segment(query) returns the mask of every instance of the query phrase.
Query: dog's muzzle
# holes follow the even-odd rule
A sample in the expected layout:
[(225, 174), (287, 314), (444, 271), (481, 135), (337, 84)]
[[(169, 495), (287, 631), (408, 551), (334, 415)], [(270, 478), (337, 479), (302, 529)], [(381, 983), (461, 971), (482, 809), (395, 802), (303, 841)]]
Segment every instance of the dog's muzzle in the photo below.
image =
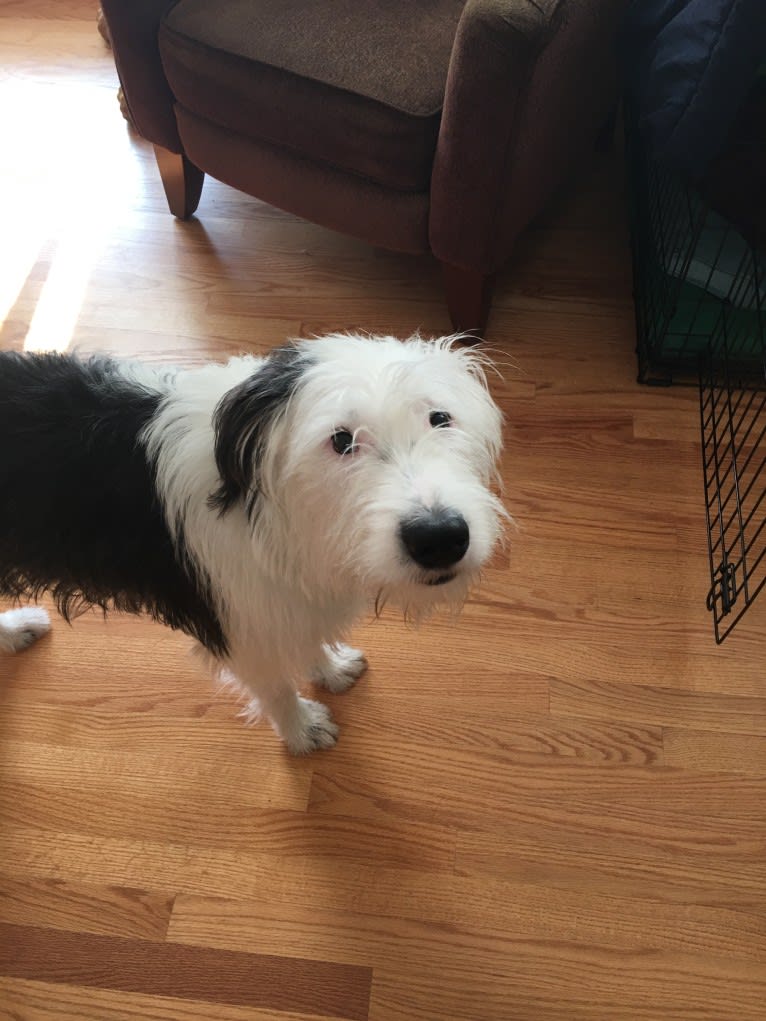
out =
[[(463, 558), (469, 547), (469, 530), (467, 522), (458, 512), (449, 509), (435, 508), (429, 512), (413, 517), (401, 523), (400, 532), (402, 544), (412, 560), (421, 567), (432, 571), (439, 570), (443, 572), (456, 564)], [(446, 575), (444, 580), (450, 580)]]

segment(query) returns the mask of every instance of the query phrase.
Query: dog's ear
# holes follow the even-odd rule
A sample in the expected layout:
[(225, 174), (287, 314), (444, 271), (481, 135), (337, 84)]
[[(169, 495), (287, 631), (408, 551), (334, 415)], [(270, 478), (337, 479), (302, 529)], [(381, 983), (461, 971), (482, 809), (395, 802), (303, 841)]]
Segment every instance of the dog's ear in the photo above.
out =
[(244, 499), (248, 515), (253, 511), (259, 490), (259, 465), (274, 421), (293, 395), (310, 360), (296, 345), (286, 345), (271, 352), (257, 372), (225, 394), (216, 407), (213, 419), (215, 438), (215, 457), (221, 483), (209, 498), (209, 504), (223, 514), (240, 499)]

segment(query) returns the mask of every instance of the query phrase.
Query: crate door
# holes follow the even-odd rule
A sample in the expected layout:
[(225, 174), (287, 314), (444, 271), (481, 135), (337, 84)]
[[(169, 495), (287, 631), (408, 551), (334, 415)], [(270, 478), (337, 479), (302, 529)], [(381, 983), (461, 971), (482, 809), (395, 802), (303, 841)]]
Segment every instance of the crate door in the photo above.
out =
[(700, 363), (700, 398), (703, 464), (708, 532), (711, 584), (707, 604), (713, 615), (716, 641), (722, 643), (766, 585), (766, 356), (760, 359), (754, 371), (751, 356), (744, 366), (737, 356), (743, 345), (728, 335), (724, 325)]

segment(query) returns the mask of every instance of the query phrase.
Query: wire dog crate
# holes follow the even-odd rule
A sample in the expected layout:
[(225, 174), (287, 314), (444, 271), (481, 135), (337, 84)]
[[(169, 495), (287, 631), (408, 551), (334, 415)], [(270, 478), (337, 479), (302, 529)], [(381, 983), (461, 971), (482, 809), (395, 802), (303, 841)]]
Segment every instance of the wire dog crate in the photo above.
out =
[(761, 366), (766, 339), (766, 284), (763, 255), (751, 246), (731, 224), (712, 210), (698, 192), (650, 158), (634, 121), (629, 112), (626, 117), (627, 152), (630, 179), (631, 229), (639, 381), (660, 386), (695, 380), (700, 359), (712, 342), (719, 348), (726, 347), (730, 359), (745, 375)]
[(711, 582), (707, 605), (713, 616), (716, 642), (724, 640), (766, 584), (766, 259), (726, 220), (716, 213), (696, 190), (650, 159), (630, 111), (626, 110), (626, 134), (631, 196), (631, 225), (639, 382), (657, 385), (697, 382), (699, 387), (704, 484)]
[(700, 409), (702, 429), (703, 462), (711, 583), (707, 601), (708, 608), (713, 614), (716, 640), (719, 644), (730, 632), (766, 584), (766, 365), (762, 360), (760, 378), (735, 376), (736, 365), (728, 351), (726, 336), (722, 333), (704, 355), (700, 369)]

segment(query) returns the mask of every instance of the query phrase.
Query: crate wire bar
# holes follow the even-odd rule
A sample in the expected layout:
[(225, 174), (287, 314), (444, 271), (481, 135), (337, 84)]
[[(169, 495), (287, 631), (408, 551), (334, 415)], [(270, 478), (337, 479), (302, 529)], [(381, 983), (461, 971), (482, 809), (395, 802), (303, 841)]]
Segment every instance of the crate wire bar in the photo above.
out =
[(734, 268), (727, 296), (721, 300), (709, 340), (699, 359), (699, 381), (703, 463), (711, 584), (706, 605), (713, 615), (716, 642), (723, 642), (766, 584), (766, 276), (764, 259), (757, 250), (745, 246), (741, 260)]
[(700, 403), (704, 475), (711, 582), (707, 605), (713, 615), (716, 641), (720, 644), (731, 631), (766, 584), (766, 384), (766, 366), (762, 366), (760, 382), (734, 378), (727, 343), (720, 342), (710, 346), (701, 366)]

